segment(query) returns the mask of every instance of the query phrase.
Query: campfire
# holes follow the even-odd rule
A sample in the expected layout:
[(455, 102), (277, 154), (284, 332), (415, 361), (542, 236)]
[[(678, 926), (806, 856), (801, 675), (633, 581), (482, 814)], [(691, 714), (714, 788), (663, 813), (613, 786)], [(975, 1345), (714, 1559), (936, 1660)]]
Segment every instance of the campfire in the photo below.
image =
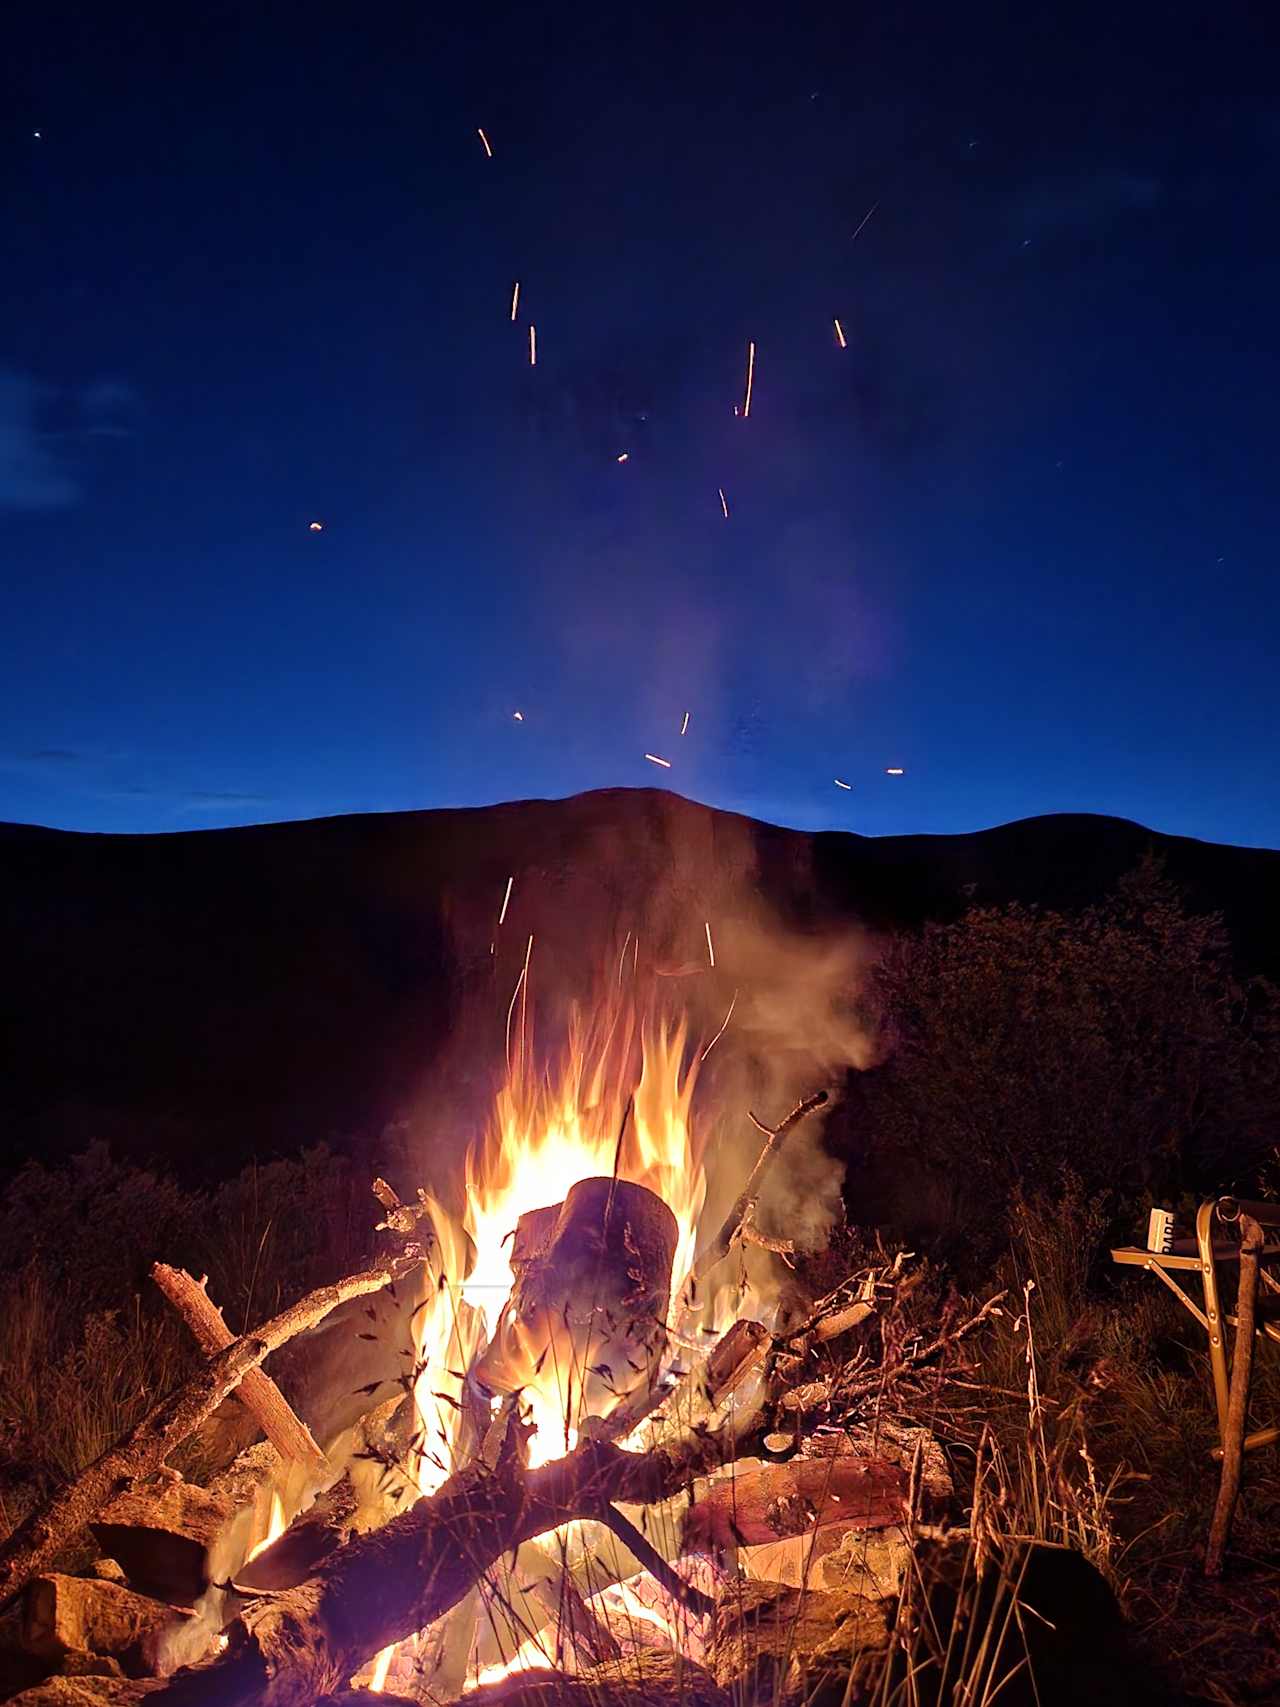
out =
[[(505, 1076), (488, 1126), (467, 1152), (460, 1207), (374, 1181), (388, 1253), (369, 1269), (316, 1292), (238, 1340), (199, 1280), (158, 1263), (153, 1276), (207, 1353), (206, 1366), (0, 1548), (0, 1598), (25, 1591), (28, 1642), (49, 1659), (88, 1652), (178, 1701), (308, 1703), (351, 1689), (435, 1703), (543, 1684), (654, 1696), (785, 1676), (796, 1661), (849, 1674), (858, 1653), (887, 1650), (912, 1544), (945, 1516), (951, 1489), (946, 1460), (927, 1431), (868, 1414), (868, 1401), (940, 1365), (991, 1308), (905, 1345), (878, 1331), (910, 1271), (903, 1256), (866, 1265), (821, 1296), (782, 1302), (792, 1244), (757, 1224), (759, 1194), (794, 1130), (828, 1100), (818, 1088), (789, 1110), (747, 1113), (753, 1154), (729, 1179), (697, 1092), (704, 1044), (680, 1017), (619, 991), (569, 1023), (564, 1055), (552, 1072), (535, 1049), (523, 1003), (511, 1004)], [(328, 1319), (327, 1333), (390, 1358), (397, 1372), (360, 1388), (361, 1415), (336, 1435), (304, 1424), (260, 1365), (271, 1352)], [(164, 1459), (233, 1392), (267, 1436), (203, 1489), (166, 1472)], [(87, 1523), (102, 1557), (89, 1578), (49, 1570), (61, 1547)]]

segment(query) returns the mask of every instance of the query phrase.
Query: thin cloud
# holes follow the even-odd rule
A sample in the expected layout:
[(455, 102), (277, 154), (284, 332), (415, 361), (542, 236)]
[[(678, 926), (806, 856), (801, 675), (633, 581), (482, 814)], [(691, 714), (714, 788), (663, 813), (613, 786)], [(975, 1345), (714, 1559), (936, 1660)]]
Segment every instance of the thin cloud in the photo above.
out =
[(202, 791), (189, 792), (184, 798), (182, 803), (185, 810), (214, 810), (267, 805), (273, 803), (274, 796), (264, 794), (227, 791)]
[(0, 371), (0, 510), (21, 511), (46, 511), (68, 507), (80, 499), (80, 487), (54, 447), (54, 437), (43, 429), (39, 420), (43, 392), (30, 379), (17, 373)]

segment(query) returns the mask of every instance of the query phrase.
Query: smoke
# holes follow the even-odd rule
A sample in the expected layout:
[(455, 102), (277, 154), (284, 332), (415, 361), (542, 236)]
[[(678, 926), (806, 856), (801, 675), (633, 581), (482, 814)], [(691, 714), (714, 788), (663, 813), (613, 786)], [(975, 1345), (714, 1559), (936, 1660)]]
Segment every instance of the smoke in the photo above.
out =
[[(768, 1126), (776, 1126), (802, 1098), (823, 1089), (836, 1101), (846, 1073), (873, 1065), (875, 1046), (859, 1019), (857, 1003), (872, 953), (864, 935), (846, 930), (835, 936), (799, 935), (760, 910), (720, 932), (719, 960), (736, 981), (737, 996), (730, 1023), (708, 1059), (699, 1101), (713, 1121), (715, 1135), (709, 1160), (709, 1212), (732, 1204), (765, 1140), (748, 1119), (749, 1112)], [(844, 1161), (828, 1152), (821, 1139), (827, 1110), (803, 1120), (788, 1136), (762, 1186), (758, 1216), (765, 1231), (794, 1242), (798, 1250), (819, 1250), (841, 1215)]]

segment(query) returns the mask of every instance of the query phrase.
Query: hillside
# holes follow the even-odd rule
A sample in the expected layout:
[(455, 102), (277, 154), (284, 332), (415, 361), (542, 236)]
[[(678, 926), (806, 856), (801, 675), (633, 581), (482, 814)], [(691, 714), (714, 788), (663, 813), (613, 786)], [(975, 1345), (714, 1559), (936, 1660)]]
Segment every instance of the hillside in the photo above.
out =
[[(201, 1171), (323, 1137), (371, 1133), (438, 1089), (448, 1046), (479, 1024), (488, 1060), (532, 932), (543, 987), (616, 953), (627, 931), (640, 932), (647, 957), (674, 965), (705, 953), (703, 920), (711, 921), (722, 948), (709, 1010), (734, 983), (733, 948), (763, 915), (804, 936), (856, 925), (873, 932), (951, 916), (969, 904), (1020, 900), (1071, 906), (1102, 895), (1148, 848), (1156, 850), (1199, 908), (1222, 909), (1246, 970), (1280, 972), (1280, 855), (1163, 836), (1122, 820), (1077, 815), (1038, 818), (968, 835), (869, 839), (846, 833), (802, 834), (709, 809), (659, 790), (614, 791), (475, 809), (344, 817), (252, 828), (152, 836), (103, 836), (0, 825), (0, 1013), (5, 1061), (0, 1086), (0, 1160), (67, 1153), (99, 1135), (134, 1153), (160, 1152)], [(478, 1061), (449, 1050), (450, 1082), (465, 1080)], [(505, 926), (495, 926), (509, 875), (515, 879)]]

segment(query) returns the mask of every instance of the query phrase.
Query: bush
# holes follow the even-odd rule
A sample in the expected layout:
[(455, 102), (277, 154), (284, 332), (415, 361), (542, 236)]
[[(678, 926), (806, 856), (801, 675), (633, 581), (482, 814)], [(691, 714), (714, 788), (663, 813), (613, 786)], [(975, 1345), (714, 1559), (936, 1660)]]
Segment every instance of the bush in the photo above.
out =
[(1221, 918), (1188, 914), (1182, 895), (1150, 860), (1123, 880), (1110, 900), (1073, 916), (1019, 905), (972, 910), (954, 924), (934, 925), (892, 944), (872, 975), (871, 1003), (887, 1059), (857, 1087), (871, 1143), (886, 1175), (911, 1173), (911, 1194), (896, 1205), (907, 1224), (960, 1235), (993, 1251), (1004, 1244), (1013, 1196), (1053, 1198), (1067, 1169), (1087, 1195), (1104, 1191), (1111, 1207), (1132, 1212), (1145, 1193), (1224, 1185), (1248, 1176), (1268, 1146), (1280, 1077), (1280, 1005), (1270, 984), (1237, 978)]

